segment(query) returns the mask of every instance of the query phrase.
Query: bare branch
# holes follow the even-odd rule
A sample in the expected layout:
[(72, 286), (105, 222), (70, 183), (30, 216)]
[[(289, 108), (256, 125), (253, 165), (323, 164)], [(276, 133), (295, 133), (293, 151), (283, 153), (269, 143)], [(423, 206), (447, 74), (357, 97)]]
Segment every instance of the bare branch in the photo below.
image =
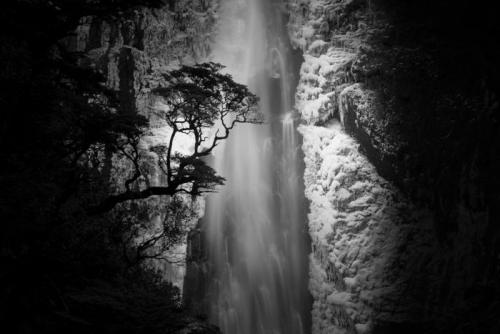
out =
[[(180, 192), (187, 193), (193, 196), (197, 196), (203, 193), (215, 191), (216, 186), (223, 184), (224, 179), (204, 162), (203, 158), (211, 154), (220, 141), (226, 139), (237, 124), (242, 123), (262, 123), (262, 117), (257, 111), (258, 98), (248, 90), (246, 86), (234, 82), (230, 75), (219, 73), (223, 66), (213, 63), (206, 63), (193, 66), (184, 66), (179, 69), (165, 74), (165, 78), (169, 81), (168, 86), (158, 88), (152, 91), (168, 105), (168, 110), (158, 114), (173, 128), (166, 150), (156, 150), (160, 171), (166, 174), (167, 184), (134, 191), (129, 187), (141, 176), (139, 166), (140, 154), (136, 150), (132, 155), (124, 149), (123, 154), (134, 163), (135, 172), (130, 180), (126, 180), (126, 192), (110, 196), (90, 211), (97, 213), (108, 211), (120, 202), (147, 198), (151, 196), (162, 195), (171, 196)], [(174, 152), (174, 142), (179, 132), (193, 137), (193, 151), (190, 155), (184, 156)], [(222, 128), (217, 130), (208, 146), (201, 146), (211, 138), (207, 133), (219, 122)], [(132, 143), (131, 147), (137, 148), (137, 143)]]

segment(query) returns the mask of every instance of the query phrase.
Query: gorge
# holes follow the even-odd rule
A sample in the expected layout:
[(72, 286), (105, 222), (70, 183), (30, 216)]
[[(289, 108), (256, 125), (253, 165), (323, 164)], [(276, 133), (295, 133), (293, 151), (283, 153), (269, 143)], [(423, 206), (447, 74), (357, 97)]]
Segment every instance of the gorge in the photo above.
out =
[[(2, 239), (2, 321), (16, 333), (219, 333), (227, 334), (426, 333), (496, 333), (500, 331), (500, 232), (498, 216), (500, 152), (498, 94), (500, 29), (492, 6), (471, 1), (315, 0), (134, 0), (56, 0), (49, 2), (12, 0), (2, 14), (2, 81), (9, 89), (2, 93), (1, 110), (14, 110), (3, 117), (1, 142), (6, 152), (0, 187), (2, 220), (7, 222)], [(221, 63), (234, 82), (248, 87), (258, 98), (263, 124), (237, 124), (209, 155), (191, 158), (194, 149), (189, 136), (169, 142), (173, 125), (163, 116), (172, 110), (157, 92), (171, 88), (173, 71), (204, 63)], [(158, 195), (124, 201), (106, 212), (94, 214), (87, 209), (108, 195), (139, 192), (171, 182), (162, 160), (166, 151), (172, 152), (174, 167), (187, 163), (193, 176), (207, 175), (209, 194), (194, 194), (196, 181), (172, 196)], [(221, 123), (208, 120), (207, 139), (216, 136)], [(187, 90), (194, 98), (207, 92), (201, 88)]]

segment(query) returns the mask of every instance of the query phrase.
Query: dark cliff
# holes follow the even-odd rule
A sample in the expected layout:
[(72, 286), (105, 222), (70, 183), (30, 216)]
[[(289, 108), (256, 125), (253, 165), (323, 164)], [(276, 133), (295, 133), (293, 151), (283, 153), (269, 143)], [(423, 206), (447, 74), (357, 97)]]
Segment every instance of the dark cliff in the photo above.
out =
[[(381, 332), (457, 333), (461, 332), (490, 333), (498, 331), (498, 286), (499, 222), (496, 206), (500, 205), (498, 192), (499, 180), (495, 172), (500, 167), (498, 94), (496, 90), (499, 67), (495, 60), (499, 58), (499, 26), (493, 16), (493, 7), (484, 3), (441, 1), (434, 2), (355, 1), (290, 1), (290, 33), (297, 46), (303, 49), (305, 56), (297, 98), (297, 106), (307, 124), (329, 128), (333, 119), (339, 119), (345, 132), (357, 140), (360, 152), (374, 165), (378, 174), (397, 187), (403, 202), (409, 201), (416, 206), (397, 209), (403, 217), (389, 218), (404, 241), (398, 249), (373, 246), (385, 259), (395, 257), (399, 263), (386, 264), (384, 276), (373, 281), (388, 280), (385, 284), (408, 298), (397, 297), (399, 301), (383, 300), (373, 310), (370, 331)], [(312, 154), (309, 169), (328, 168), (325, 160), (314, 160), (314, 153), (328, 156), (324, 148), (314, 146), (315, 138), (339, 138), (331, 134), (311, 131), (314, 126), (305, 130), (306, 145), (304, 149)], [(318, 250), (319, 268), (328, 274), (330, 267), (342, 271), (343, 265), (350, 266), (355, 259), (345, 258), (338, 263), (325, 260)], [(342, 183), (333, 196), (340, 197), (339, 189), (349, 190), (341, 202), (351, 203), (362, 195), (352, 195), (353, 182)], [(337, 241), (317, 242), (327, 253), (336, 254)], [(350, 317), (353, 324), (338, 325), (349, 332), (364, 317), (355, 312)], [(359, 298), (359, 292), (342, 285), (330, 291), (349, 291)], [(426, 210), (425, 218), (412, 219), (414, 211)], [(314, 184), (320, 176), (312, 178), (310, 198), (314, 198)], [(368, 305), (379, 300), (373, 296), (360, 305)], [(352, 232), (355, 238), (361, 238), (364, 229)], [(349, 252), (356, 248), (355, 244), (341, 246)], [(425, 263), (416, 264), (412, 259), (425, 258)], [(386, 244), (390, 245), (395, 236), (386, 237)], [(403, 231), (407, 228), (412, 229), (411, 238)], [(386, 308), (393, 309), (393, 316), (386, 315)], [(340, 275), (341, 280), (352, 275), (346, 272)], [(361, 290), (370, 291), (369, 285), (361, 285)], [(334, 219), (331, 225), (339, 227), (340, 221)], [(357, 171), (353, 178), (362, 179)], [(337, 230), (331, 237), (341, 236)], [(401, 311), (409, 304), (411, 310)]]
[(151, 90), (161, 84), (161, 73), (182, 63), (192, 63), (207, 54), (213, 4), (203, 1), (177, 1), (166, 5), (156, 0), (120, 1), (12, 1), (2, 4), (0, 34), (2, 67), (0, 79), (6, 90), (2, 92), (0, 102), (2, 113), (0, 141), (5, 149), (2, 154), (0, 213), (2, 224), (0, 259), (2, 264), (0, 317), (4, 331), (11, 333), (217, 333), (218, 329), (190, 316), (181, 306), (179, 289), (169, 283), (168, 268), (153, 264), (142, 266), (130, 261), (129, 251), (135, 251), (130, 242), (138, 226), (153, 227), (165, 214), (165, 201), (153, 200), (103, 215), (91, 215), (87, 209), (94, 200), (120, 187), (129, 170), (128, 165), (116, 155), (116, 145), (122, 136), (135, 135), (146, 125), (149, 142), (158, 140), (153, 132), (162, 126), (150, 112)]

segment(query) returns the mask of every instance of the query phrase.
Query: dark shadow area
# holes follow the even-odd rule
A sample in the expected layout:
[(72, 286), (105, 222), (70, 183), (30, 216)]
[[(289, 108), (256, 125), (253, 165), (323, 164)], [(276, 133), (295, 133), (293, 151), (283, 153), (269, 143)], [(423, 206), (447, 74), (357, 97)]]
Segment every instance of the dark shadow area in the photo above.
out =
[[(378, 0), (370, 2), (370, 8), (363, 1), (353, 2), (359, 4), (347, 18), (355, 22), (360, 12), (373, 29), (368, 40), (369, 47), (361, 50), (361, 59), (352, 67), (355, 79), (377, 93), (380, 103), (377, 107), (375, 121), (380, 122), (383, 135), (378, 143), (359, 130), (351, 132), (360, 142), (366, 154), (376, 166), (380, 174), (397, 184), (414, 202), (432, 211), (434, 232), (439, 244), (429, 256), (433, 259), (441, 259), (439, 273), (432, 269), (415, 268), (414, 276), (418, 278), (408, 293), (416, 296), (415, 307), (423, 323), (407, 324), (380, 323), (375, 333), (497, 333), (500, 329), (499, 290), (500, 218), (497, 209), (500, 205), (499, 187), (500, 151), (499, 77), (500, 71), (500, 24), (497, 18), (494, 1), (400, 1)], [(394, 151), (384, 151), (381, 147), (390, 142), (401, 143)], [(423, 250), (413, 249), (414, 257), (423, 256)]]
[(165, 282), (159, 273), (141, 265), (139, 247), (133, 247), (134, 230), (151, 219), (150, 210), (156, 203), (140, 202), (125, 205), (120, 209), (100, 215), (90, 215), (88, 209), (95, 199), (111, 193), (112, 154), (118, 154), (121, 139), (136, 137), (146, 124), (146, 119), (135, 112), (127, 98), (107, 88), (101, 72), (80, 65), (88, 60), (82, 52), (71, 52), (63, 38), (70, 37), (82, 18), (92, 16), (111, 21), (124, 19), (140, 6), (158, 7), (163, 1), (106, 1), (69, 0), (41, 1), (9, 1), (0, 4), (0, 84), (3, 88), (0, 97), (0, 144), (2, 148), (0, 172), (0, 217), (2, 233), (0, 239), (0, 319), (3, 333), (171, 333), (181, 331), (188, 333), (218, 333), (217, 329), (190, 316), (182, 307), (178, 289)]
[[(388, 16), (391, 25), (382, 36), (374, 34), (372, 41), (374, 48), (373, 54), (368, 53), (368, 59), (377, 69), (366, 78), (367, 86), (377, 91), (381, 97), (382, 116), (390, 119), (386, 131), (404, 143), (400, 151), (392, 157), (392, 175), (381, 170), (383, 175), (387, 175), (416, 199), (432, 206), (436, 212), (439, 223), (435, 229), (444, 242), (446, 235), (457, 230), (457, 203), (462, 202), (476, 212), (497, 206), (499, 199), (497, 193), (499, 184), (495, 172), (500, 167), (498, 93), (499, 63), (500, 25), (494, 15), (494, 6), (488, 2), (460, 1), (404, 1), (373, 1), (373, 6)], [(474, 193), (459, 190), (472, 181), (478, 189)], [(498, 233), (494, 211), (490, 213), (492, 219), (489, 227), (492, 232)]]

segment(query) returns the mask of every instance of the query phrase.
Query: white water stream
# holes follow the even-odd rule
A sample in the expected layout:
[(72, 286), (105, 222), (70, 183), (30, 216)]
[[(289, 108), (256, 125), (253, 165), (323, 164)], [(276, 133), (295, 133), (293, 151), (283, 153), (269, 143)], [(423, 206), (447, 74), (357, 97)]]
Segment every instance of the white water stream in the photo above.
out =
[(213, 164), (216, 171), (228, 180), (218, 193), (208, 197), (206, 213), (203, 223), (205, 251), (208, 270), (203, 274), (206, 306), (210, 321), (218, 325), (225, 334), (255, 334), (264, 333), (297, 334), (308, 333), (310, 305), (307, 289), (308, 247), (305, 235), (304, 198), (297, 153), (299, 143), (294, 120), (290, 111), (291, 102), (285, 55), (269, 41), (278, 39), (266, 20), (265, 13), (270, 2), (263, 0), (226, 0), (221, 9), (221, 25), (215, 48), (214, 61), (222, 63), (238, 82), (245, 84), (260, 97), (260, 109), (268, 117), (264, 125), (242, 125), (235, 128), (230, 137), (216, 152)]

